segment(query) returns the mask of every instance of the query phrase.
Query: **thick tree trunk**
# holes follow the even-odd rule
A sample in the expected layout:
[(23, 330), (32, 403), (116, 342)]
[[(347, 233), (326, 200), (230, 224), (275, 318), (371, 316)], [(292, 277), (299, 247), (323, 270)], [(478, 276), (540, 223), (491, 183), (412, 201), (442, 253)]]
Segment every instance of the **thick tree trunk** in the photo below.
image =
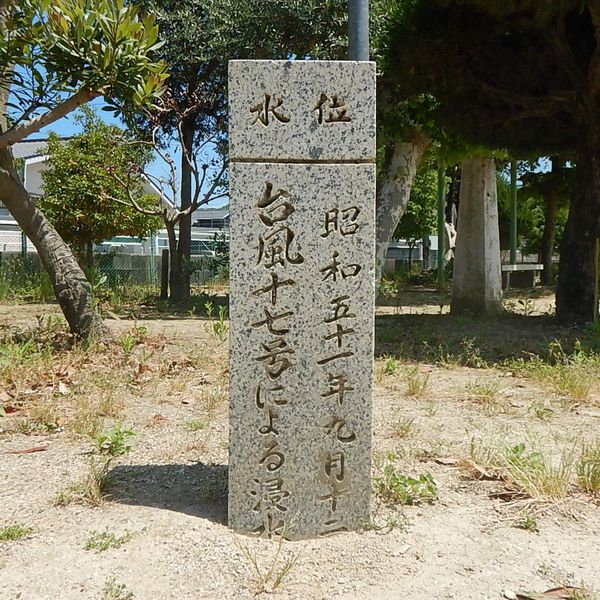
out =
[(463, 161), (455, 255), (451, 307), (452, 314), (467, 314), (490, 315), (498, 313), (502, 306), (501, 268), (497, 200), (497, 187), (495, 163), (493, 159), (472, 159)]
[(108, 331), (95, 309), (91, 287), (68, 245), (62, 239), (40, 210), (38, 210), (16, 174), (10, 149), (0, 149), (0, 201), (6, 206), (21, 228), (36, 248), (41, 262), (49, 275), (57, 299), (70, 328), (71, 332), (84, 338), (92, 336), (105, 337)]
[(406, 209), (417, 170), (421, 160), (430, 142), (429, 138), (424, 135), (420, 135), (407, 142), (394, 142), (387, 146), (385, 159), (377, 190), (376, 237), (376, 264), (377, 284), (379, 282), (383, 273), (387, 251), (395, 230)]
[(580, 126), (575, 183), (569, 214), (561, 245), (559, 275), (556, 298), (556, 312), (558, 319), (568, 322), (591, 322), (598, 308), (595, 304), (594, 292), (595, 288), (595, 257), (596, 241), (600, 234), (600, 117), (594, 108), (587, 111), (587, 120)]
[[(176, 257), (172, 258), (172, 268), (171, 301), (176, 304), (184, 304), (188, 302), (190, 297), (191, 269), (191, 231), (192, 215), (190, 214), (182, 217), (179, 223), (179, 238)], [(181, 211), (189, 208), (192, 202), (192, 168), (186, 156), (191, 157), (193, 150), (194, 120), (185, 120), (182, 125), (182, 138), (183, 148), (181, 164)]]
[(167, 233), (169, 248), (169, 291), (170, 289), (169, 300), (173, 303), (177, 303), (176, 294), (179, 293), (179, 287), (181, 283), (181, 273), (178, 248), (179, 245), (174, 222), (165, 221), (165, 226)]
[(544, 229), (541, 242), (540, 253), (540, 258), (544, 268), (542, 275), (542, 280), (543, 284), (548, 286), (554, 284), (553, 269), (553, 262), (554, 246), (556, 234), (556, 223), (558, 211), (558, 195), (556, 189), (551, 189), (544, 195), (545, 211)]

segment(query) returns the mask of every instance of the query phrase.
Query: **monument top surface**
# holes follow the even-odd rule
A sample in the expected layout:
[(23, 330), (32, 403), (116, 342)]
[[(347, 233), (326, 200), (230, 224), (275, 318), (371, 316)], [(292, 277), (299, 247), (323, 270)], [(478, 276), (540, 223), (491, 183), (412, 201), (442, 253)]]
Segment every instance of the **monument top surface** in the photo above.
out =
[(230, 157), (232, 161), (371, 162), (375, 160), (375, 113), (376, 109), (375, 86), (375, 63), (348, 61), (276, 61), (234, 60), (229, 62)]

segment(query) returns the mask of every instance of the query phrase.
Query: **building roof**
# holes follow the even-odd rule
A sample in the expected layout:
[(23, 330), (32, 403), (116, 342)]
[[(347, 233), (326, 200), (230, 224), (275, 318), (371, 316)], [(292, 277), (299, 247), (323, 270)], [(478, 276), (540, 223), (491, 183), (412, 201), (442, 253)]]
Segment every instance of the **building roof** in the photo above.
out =
[[(15, 143), (12, 147), (12, 151), (14, 159), (26, 159), (38, 156), (43, 155), (47, 152), (47, 138), (34, 138)], [(69, 136), (67, 137), (61, 137), (61, 140), (67, 140), (72, 138)]]
[(200, 208), (194, 212), (194, 218), (198, 219), (209, 220), (215, 220), (222, 219), (226, 218), (229, 214), (229, 207), (222, 207), (220, 208)]

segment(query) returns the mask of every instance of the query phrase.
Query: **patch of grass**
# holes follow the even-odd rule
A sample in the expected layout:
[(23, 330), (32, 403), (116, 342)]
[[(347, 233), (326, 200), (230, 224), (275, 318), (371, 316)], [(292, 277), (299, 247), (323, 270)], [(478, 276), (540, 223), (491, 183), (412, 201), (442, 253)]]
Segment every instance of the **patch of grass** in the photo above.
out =
[(419, 397), (425, 395), (429, 380), (430, 373), (421, 373), (418, 366), (407, 369), (405, 376), (406, 386), (406, 392), (408, 396)]
[(68, 429), (74, 433), (88, 437), (93, 437), (97, 435), (101, 428), (102, 422), (98, 414), (97, 406), (87, 397), (79, 397), (76, 402), (75, 413), (68, 422)]
[(384, 462), (381, 475), (374, 478), (375, 493), (380, 500), (386, 504), (393, 505), (416, 505), (424, 502), (431, 503), (437, 500), (438, 496), (437, 485), (430, 474), (421, 474), (415, 478), (405, 475), (399, 471), (393, 461), (393, 455), (388, 455)]
[(135, 598), (134, 593), (128, 590), (125, 584), (117, 582), (116, 577), (112, 577), (107, 580), (102, 591), (102, 600), (132, 600)]
[(592, 444), (584, 444), (579, 458), (576, 465), (577, 478), (579, 486), (588, 493), (596, 495), (600, 494), (600, 440)]
[(479, 471), (485, 471), (506, 483), (509, 490), (533, 500), (560, 500), (566, 498), (570, 493), (575, 465), (576, 447), (564, 451), (559, 459), (553, 460), (539, 448), (534, 445), (530, 448), (524, 443), (496, 448), (492, 447), (479, 446), (472, 440), (471, 447), (471, 459)]
[(301, 556), (301, 552), (289, 553), (285, 557), (281, 557), (282, 550), (284, 545), (284, 537), (280, 535), (275, 553), (271, 560), (263, 567), (256, 551), (251, 550), (248, 546), (238, 545), (244, 557), (250, 566), (255, 578), (255, 596), (265, 593), (267, 594), (275, 592), (282, 587), (285, 580), (298, 562)]
[(16, 523), (0, 528), (0, 543), (7, 542), (17, 541), (23, 539), (27, 537), (33, 532), (33, 528), (25, 525), (21, 523)]
[(515, 524), (516, 527), (533, 533), (539, 533), (539, 525), (536, 517), (525, 510), (522, 516)]
[(212, 388), (214, 389), (209, 389), (204, 393), (202, 399), (206, 410), (211, 416), (218, 409), (226, 403), (228, 398), (227, 393), (223, 388)]
[(478, 379), (476, 381), (468, 383), (466, 386), (466, 390), (472, 400), (485, 404), (491, 403), (497, 397), (499, 389), (498, 382), (486, 380)]
[(184, 423), (186, 429), (187, 429), (194, 432), (206, 429), (208, 425), (205, 421), (195, 420), (190, 420)]
[(406, 439), (410, 437), (414, 434), (416, 429), (415, 422), (415, 418), (400, 417), (394, 422), (392, 431), (392, 435), (397, 438), (402, 439)]
[(133, 533), (126, 532), (121, 537), (107, 531), (102, 532), (92, 531), (84, 546), (86, 550), (96, 550), (100, 553), (109, 549), (115, 549), (120, 547), (132, 538)]
[(542, 421), (546, 421), (550, 420), (554, 413), (553, 409), (545, 402), (534, 402), (530, 408), (530, 412), (537, 418)]
[(94, 458), (90, 461), (88, 471), (81, 481), (71, 484), (64, 490), (58, 493), (54, 501), (54, 506), (66, 506), (73, 503), (78, 504), (84, 504), (95, 507), (103, 504), (108, 489), (110, 484), (110, 479), (108, 474), (111, 462), (111, 457), (106, 458), (104, 457), (100, 459)]

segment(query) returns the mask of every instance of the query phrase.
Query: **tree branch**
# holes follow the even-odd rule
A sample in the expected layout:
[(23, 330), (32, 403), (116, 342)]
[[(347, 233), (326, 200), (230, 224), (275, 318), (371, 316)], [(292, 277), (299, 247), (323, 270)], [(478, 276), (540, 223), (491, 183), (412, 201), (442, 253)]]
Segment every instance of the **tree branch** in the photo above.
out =
[(80, 106), (101, 95), (99, 91), (94, 91), (83, 88), (74, 94), (55, 107), (43, 114), (8, 130), (0, 135), (0, 149), (5, 148), (28, 137), (29, 135), (38, 131), (42, 128), (60, 119), (75, 110)]

